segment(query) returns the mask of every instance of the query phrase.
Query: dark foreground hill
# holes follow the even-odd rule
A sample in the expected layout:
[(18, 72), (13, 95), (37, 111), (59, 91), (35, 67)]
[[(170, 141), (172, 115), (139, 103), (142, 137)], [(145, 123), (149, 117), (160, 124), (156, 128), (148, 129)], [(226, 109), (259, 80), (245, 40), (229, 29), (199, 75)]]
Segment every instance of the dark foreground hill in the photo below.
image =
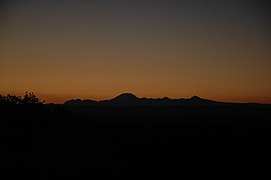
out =
[(97, 105), (97, 102), (87, 101), (82, 104), (80, 99), (74, 105), (47, 105), (31, 103), (0, 103), (1, 123), (1, 163), (4, 167), (1, 174), (6, 179), (30, 178), (35, 179), (157, 179), (197, 179), (201, 178), (214, 179), (256, 179), (269, 178), (269, 169), (266, 165), (270, 160), (271, 109), (269, 105), (247, 104), (230, 104), (226, 103), (212, 104), (196, 104), (201, 98), (195, 97), (185, 101), (191, 101), (195, 104), (186, 104), (157, 105), (158, 101), (169, 102), (167, 98), (146, 101), (156, 101), (150, 105), (134, 105), (145, 98), (138, 98), (130, 94), (124, 94), (106, 102), (102, 105)]

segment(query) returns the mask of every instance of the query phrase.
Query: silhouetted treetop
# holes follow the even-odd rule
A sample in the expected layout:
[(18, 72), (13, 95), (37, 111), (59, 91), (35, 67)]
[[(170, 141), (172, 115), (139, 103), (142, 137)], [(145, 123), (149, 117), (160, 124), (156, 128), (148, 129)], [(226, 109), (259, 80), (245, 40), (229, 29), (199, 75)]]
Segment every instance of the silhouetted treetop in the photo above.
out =
[(43, 101), (42, 101), (37, 97), (36, 96), (33, 92), (25, 92), (25, 94), (23, 98), (21, 96), (11, 95), (9, 94), (5, 96), (4, 95), (0, 95), (0, 104), (3, 105), (41, 105), (45, 102)]
[(42, 102), (38, 97), (35, 96), (33, 92), (27, 93), (29, 92), (26, 92), (23, 99), (22, 98), (22, 103), (25, 104), (43, 104), (43, 100)]

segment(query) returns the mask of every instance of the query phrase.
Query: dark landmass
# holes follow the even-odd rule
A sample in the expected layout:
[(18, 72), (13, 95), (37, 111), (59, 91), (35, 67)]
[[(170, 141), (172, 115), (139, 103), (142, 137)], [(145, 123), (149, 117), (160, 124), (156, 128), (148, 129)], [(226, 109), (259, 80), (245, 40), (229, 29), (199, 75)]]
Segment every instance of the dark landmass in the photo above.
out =
[(229, 103), (219, 102), (203, 99), (195, 96), (189, 99), (173, 99), (165, 98), (157, 99), (139, 98), (128, 92), (110, 100), (99, 101), (85, 100), (75, 100), (67, 101), (63, 105), (49, 104), (44, 104), (32, 94), (22, 98), (14, 96), (0, 96), (1, 130), (1, 163), (4, 167), (2, 175), (8, 177), (7, 179), (29, 178), (38, 179), (142, 179), (197, 179), (201, 178), (214, 179), (266, 179), (269, 174), (269, 169), (265, 164), (270, 161), (271, 115), (271, 105), (248, 103)]
[(89, 105), (106, 106), (110, 105), (127, 106), (168, 106), (189, 105), (214, 105), (231, 104), (235, 104), (233, 103), (228, 103), (209, 100), (200, 98), (201, 97), (195, 96), (194, 96), (189, 99), (179, 98), (181, 99), (171, 99), (167, 97), (154, 99), (152, 98), (145, 98), (147, 97), (140, 98), (130, 93), (124, 93), (112, 99), (108, 100), (97, 101), (91, 100), (82, 100), (78, 99), (74, 100), (70, 100), (64, 103), (64, 105)]

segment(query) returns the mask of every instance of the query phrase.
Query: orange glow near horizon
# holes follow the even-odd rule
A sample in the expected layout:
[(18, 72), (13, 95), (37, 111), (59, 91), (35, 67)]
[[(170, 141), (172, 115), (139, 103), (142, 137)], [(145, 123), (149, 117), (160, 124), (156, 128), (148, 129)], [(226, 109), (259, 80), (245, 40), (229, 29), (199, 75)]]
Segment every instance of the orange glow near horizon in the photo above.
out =
[(11, 94), (22, 95), (26, 91), (34, 92), (37, 96), (49, 103), (62, 103), (67, 100), (77, 98), (99, 100), (112, 98), (124, 92), (130, 92), (139, 97), (148, 97), (157, 98), (166, 96), (170, 98), (188, 98), (195, 95), (208, 99), (221, 101), (271, 103), (271, 45), (269, 20), (265, 15), (265, 6), (256, 1), (250, 2), (242, 0), (236, 0), (234, 4), (227, 1), (212, 1), (208, 4), (195, 0), (196, 4), (185, 1), (157, 0), (155, 4), (147, 1), (125, 1), (101, 3), (100, 1), (70, 1), (65, 3), (60, 1), (33, 1), (27, 0), (23, 2), (6, 3), (1, 14), (0, 25), (0, 94)]
[[(36, 95), (43, 101), (45, 101), (46, 104), (51, 103), (62, 104), (67, 101), (73, 99), (82, 99), (80, 100), (89, 99), (98, 101), (102, 100), (106, 100), (111, 99), (121, 94), (122, 93), (126, 93), (128, 92), (133, 94), (140, 98), (146, 97), (147, 98), (159, 98), (168, 97), (172, 99), (185, 98), (190, 98), (195, 95), (182, 95), (178, 96), (174, 95), (167, 96), (169, 95), (147, 95), (139, 93), (129, 92), (131, 91), (124, 91), (126, 92), (121, 92), (109, 95), (101, 95), (97, 96), (93, 95), (64, 95), (58, 94), (60, 95), (33, 93)], [(269, 97), (260, 97), (262, 96), (252, 97), (240, 96), (238, 97), (234, 96), (230, 97), (222, 96), (214, 96), (202, 95), (194, 94), (196, 95), (201, 97), (201, 98), (218, 101), (225, 102), (249, 103), (258, 103), (271, 104), (271, 98)], [(5, 95), (9, 94), (23, 97), (24, 93), (0, 93), (0, 94)]]

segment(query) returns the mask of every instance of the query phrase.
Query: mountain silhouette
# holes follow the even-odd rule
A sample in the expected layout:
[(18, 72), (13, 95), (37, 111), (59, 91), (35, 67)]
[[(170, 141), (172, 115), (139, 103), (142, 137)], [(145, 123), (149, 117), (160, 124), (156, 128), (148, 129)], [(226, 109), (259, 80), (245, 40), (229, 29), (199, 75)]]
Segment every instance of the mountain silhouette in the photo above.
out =
[(101, 101), (99, 102), (103, 104), (118, 105), (141, 105), (142, 103), (140, 99), (141, 98), (139, 98), (133, 94), (131, 93), (125, 93), (121, 94), (114, 98), (110, 100), (107, 100)]
[(111, 99), (107, 100), (96, 101), (92, 100), (82, 100), (78, 99), (70, 100), (65, 102), (64, 105), (98, 105), (96, 106), (103, 105), (107, 105), (128, 106), (166, 106), (187, 105), (218, 105), (227, 104), (231, 104), (233, 103), (220, 102), (201, 98), (197, 96), (193, 96), (193, 97), (187, 99), (183, 98), (177, 99), (171, 99), (167, 97), (159, 98), (150, 98), (142, 97), (144, 98), (139, 98), (135, 95), (131, 93), (123, 93)]
[(119, 100), (129, 100), (127, 99), (131, 100), (140, 99), (138, 97), (131, 93), (123, 93), (114, 98), (116, 101), (116, 99)]
[(72, 100), (67, 101), (63, 104), (66, 105), (95, 105), (99, 102), (96, 101), (87, 99), (87, 100), (76, 99), (72, 99)]

